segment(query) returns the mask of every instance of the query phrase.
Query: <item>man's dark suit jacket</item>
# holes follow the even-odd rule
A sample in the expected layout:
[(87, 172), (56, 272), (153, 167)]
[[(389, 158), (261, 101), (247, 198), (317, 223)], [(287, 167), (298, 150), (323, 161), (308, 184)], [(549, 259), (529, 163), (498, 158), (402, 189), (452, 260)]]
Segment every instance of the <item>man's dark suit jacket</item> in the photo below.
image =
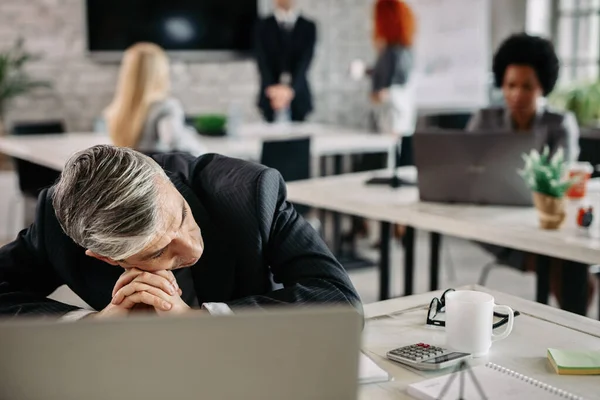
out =
[[(155, 160), (165, 169), (174, 185), (190, 205), (193, 215), (201, 230), (205, 245), (204, 253), (198, 263), (190, 269), (198, 302), (224, 302), (232, 308), (311, 303), (345, 303), (361, 309), (360, 300), (347, 275), (318, 235), (287, 201), (285, 184), (277, 171), (260, 165), (216, 155), (206, 155), (196, 159), (179, 154), (155, 155)], [(15, 241), (0, 249), (0, 315), (35, 314), (64, 314), (78, 308), (45, 298), (58, 287), (65, 284), (97, 311), (109, 304), (113, 287), (123, 270), (85, 255), (85, 249), (75, 244), (62, 230), (56, 218), (51, 199), (52, 188), (40, 194), (34, 225), (20, 233)], [(283, 289), (273, 290), (272, 277), (275, 282), (283, 284)], [(179, 269), (175, 274), (184, 273), (190, 273)]]
[(296, 92), (290, 108), (292, 120), (302, 122), (313, 109), (312, 98), (307, 77), (307, 73), (313, 57), (316, 40), (316, 24), (303, 17), (299, 16), (291, 33), (287, 34), (273, 15), (258, 23), (255, 38), (256, 57), (261, 81), (258, 105), (267, 121), (274, 121), (274, 111), (271, 106), (270, 101), (265, 92), (266, 88), (272, 85), (280, 83), (280, 77), (283, 72), (289, 72), (292, 78), (291, 87)]

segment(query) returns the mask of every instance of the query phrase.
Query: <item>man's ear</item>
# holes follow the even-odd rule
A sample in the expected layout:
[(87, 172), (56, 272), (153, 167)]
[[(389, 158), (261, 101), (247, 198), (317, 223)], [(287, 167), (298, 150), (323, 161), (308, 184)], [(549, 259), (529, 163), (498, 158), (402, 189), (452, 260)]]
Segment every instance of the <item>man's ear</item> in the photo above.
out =
[(86, 250), (85, 253), (88, 256), (93, 258), (100, 259), (99, 260), (114, 266), (118, 266), (120, 264), (114, 260), (108, 257), (102, 256), (90, 250)]

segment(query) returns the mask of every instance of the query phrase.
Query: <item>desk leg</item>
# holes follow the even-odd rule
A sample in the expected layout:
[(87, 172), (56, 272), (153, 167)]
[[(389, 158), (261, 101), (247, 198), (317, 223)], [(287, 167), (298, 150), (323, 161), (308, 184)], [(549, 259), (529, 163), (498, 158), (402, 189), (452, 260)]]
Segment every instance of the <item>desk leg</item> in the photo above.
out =
[(342, 250), (341, 219), (341, 214), (337, 212), (332, 212), (333, 220), (333, 250), (334, 254), (338, 255), (338, 256), (342, 254)]
[[(327, 214), (326, 210), (320, 208), (319, 213), (319, 218), (321, 223), (322, 229), (322, 233), (324, 240), (327, 236)], [(319, 174), (322, 178), (323, 177), (327, 175), (327, 157), (321, 155), (320, 160), (320, 167)]]
[(537, 255), (537, 272), (536, 295), (536, 302), (544, 304), (548, 304), (549, 293), (550, 277), (550, 258), (546, 256)]
[(387, 222), (381, 222), (380, 229), (381, 227), (380, 238), (381, 236), (379, 274), (380, 272), (379, 281), (379, 301), (386, 300), (390, 297), (390, 253), (391, 231), (391, 224)]
[[(340, 255), (342, 251), (341, 223), (341, 214), (336, 212), (337, 213), (333, 213), (333, 249), (335, 254)], [(334, 168), (333, 175), (339, 175), (343, 173), (342, 168), (343, 160), (342, 155), (334, 155)]]
[(343, 173), (343, 156), (339, 154), (334, 156), (334, 170), (333, 175), (339, 175)]
[(404, 296), (413, 295), (414, 270), (415, 252), (415, 231), (413, 227), (407, 226), (405, 232), (403, 239), (404, 253)]
[(439, 263), (440, 259), (441, 239), (441, 235), (435, 232), (431, 232), (430, 235), (430, 290), (434, 291), (439, 289)]
[(588, 266), (584, 264), (570, 261), (564, 261), (562, 264), (561, 278), (562, 284), (562, 307), (564, 310), (585, 316), (587, 311), (588, 279)]

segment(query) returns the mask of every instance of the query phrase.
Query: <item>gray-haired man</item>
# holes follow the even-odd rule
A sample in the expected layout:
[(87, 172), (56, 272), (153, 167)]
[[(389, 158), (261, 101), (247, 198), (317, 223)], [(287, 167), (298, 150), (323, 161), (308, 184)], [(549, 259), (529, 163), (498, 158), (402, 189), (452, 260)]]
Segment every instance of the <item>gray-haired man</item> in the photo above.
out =
[[(152, 159), (132, 150), (110, 146), (96, 146), (76, 154), (68, 161), (58, 183), (40, 195), (35, 223), (28, 229), (22, 231), (14, 242), (0, 249), (0, 314), (52, 314), (74, 319), (93, 313), (93, 317), (125, 316), (133, 309), (150, 308), (161, 314), (190, 312), (190, 306), (197, 305), (212, 313), (228, 312), (239, 307), (263, 307), (273, 305), (307, 303), (346, 303), (360, 309), (360, 300), (347, 275), (314, 230), (295, 211), (285, 198), (285, 184), (277, 172), (262, 166), (217, 155), (206, 155), (197, 159), (179, 154), (161, 155)], [(65, 283), (97, 312), (86, 310), (47, 299), (47, 295)], [(283, 285), (281, 289), (273, 289), (272, 280)]]

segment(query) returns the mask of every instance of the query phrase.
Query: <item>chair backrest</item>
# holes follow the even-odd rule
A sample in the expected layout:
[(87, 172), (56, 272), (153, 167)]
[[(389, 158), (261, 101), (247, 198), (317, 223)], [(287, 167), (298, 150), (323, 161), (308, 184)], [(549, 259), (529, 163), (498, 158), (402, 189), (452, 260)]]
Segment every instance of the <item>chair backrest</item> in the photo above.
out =
[[(284, 140), (263, 141), (262, 149), (261, 164), (275, 169), (279, 171), (286, 182), (311, 178), (311, 141), (309, 137), (307, 138), (299, 138)], [(305, 214), (309, 208), (305, 206), (295, 206), (296, 210), (301, 214)]]
[(427, 115), (420, 118), (419, 124), (419, 128), (429, 128), (434, 127), (442, 129), (462, 130), (465, 129), (472, 115), (471, 113), (450, 113), (448, 114), (439, 114)]
[[(60, 172), (53, 169), (42, 166), (20, 159), (15, 159), (15, 164), (19, 181), (19, 186), (21, 191), (24, 195), (37, 197), (40, 191), (47, 187), (51, 186), (60, 177)], [(63, 121), (42, 121), (40, 122), (18, 122), (12, 125), (11, 133), (16, 136), (51, 134), (65, 133)]]
[(262, 149), (261, 164), (278, 170), (281, 174), (286, 182), (305, 179), (309, 179), (311, 175), (310, 172), (311, 161), (310, 152), (310, 138), (300, 138), (296, 139), (264, 141)]
[[(583, 161), (590, 162), (594, 167), (600, 164), (600, 137), (595, 138), (593, 137), (586, 137), (582, 135), (579, 140), (580, 150), (579, 161)], [(600, 177), (600, 171), (595, 169), (592, 175), (594, 177)]]
[(11, 132), (12, 134), (17, 136), (28, 135), (55, 134), (60, 133), (64, 133), (65, 131), (64, 125), (62, 121), (57, 120), (57, 121), (24, 122), (17, 122), (13, 124)]

